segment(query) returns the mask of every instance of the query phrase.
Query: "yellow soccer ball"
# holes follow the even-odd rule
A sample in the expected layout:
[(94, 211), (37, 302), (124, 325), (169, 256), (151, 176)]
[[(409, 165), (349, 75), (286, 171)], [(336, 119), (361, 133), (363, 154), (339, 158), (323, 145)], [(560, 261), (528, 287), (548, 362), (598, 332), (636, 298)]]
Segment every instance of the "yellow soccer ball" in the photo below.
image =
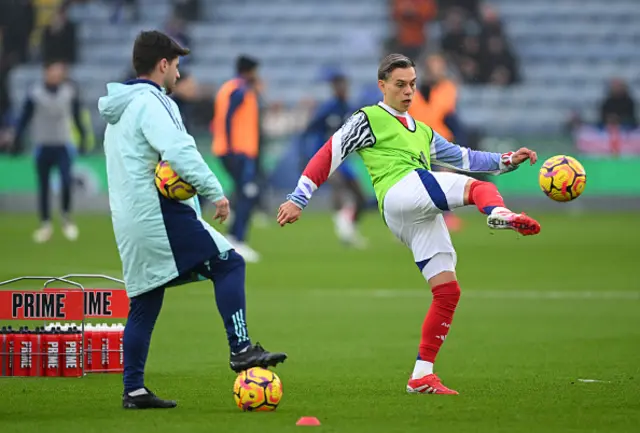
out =
[(177, 174), (166, 161), (160, 161), (155, 168), (155, 184), (162, 195), (167, 198), (177, 200), (186, 200), (196, 195), (196, 191), (194, 187), (183, 180)]
[(574, 157), (563, 155), (557, 155), (546, 160), (539, 171), (539, 184), (542, 191), (550, 198), (555, 201), (562, 202), (567, 202), (575, 199), (581, 195), (584, 190), (586, 183), (586, 173), (584, 168)]
[(278, 406), (283, 395), (283, 389), (281, 380), (275, 373), (269, 370), (258, 367), (256, 367), (240, 372), (235, 380), (233, 393), (236, 404), (242, 411), (274, 411)]

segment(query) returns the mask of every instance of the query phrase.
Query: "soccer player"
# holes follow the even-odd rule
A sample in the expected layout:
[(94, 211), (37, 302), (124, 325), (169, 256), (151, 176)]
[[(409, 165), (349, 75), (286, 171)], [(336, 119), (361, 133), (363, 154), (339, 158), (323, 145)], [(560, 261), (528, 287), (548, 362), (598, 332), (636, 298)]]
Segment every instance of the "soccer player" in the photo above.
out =
[(124, 333), (124, 381), (123, 407), (128, 409), (167, 408), (175, 407), (177, 402), (159, 398), (145, 386), (144, 373), (152, 332), (161, 308), (166, 288), (202, 279), (210, 279), (214, 284), (216, 303), (225, 328), (230, 349), (230, 368), (237, 372), (256, 366), (274, 366), (286, 359), (286, 354), (266, 352), (258, 343), (252, 345), (247, 329), (245, 303), (245, 262), (224, 237), (202, 219), (198, 202), (195, 197), (185, 201), (167, 199), (157, 191), (154, 180), (154, 169), (160, 160), (167, 161), (180, 177), (191, 184), (216, 207), (214, 219), (225, 220), (229, 213), (229, 204), (219, 182), (198, 151), (194, 139), (185, 130), (178, 107), (168, 96), (177, 85), (179, 57), (190, 53), (162, 32), (147, 31), (139, 34), (133, 47), (133, 64), (138, 78), (124, 83), (108, 83), (106, 96), (99, 98), (99, 113), (107, 123), (104, 144), (106, 158), (110, 206), (115, 237), (122, 262), (124, 278), (130, 301), (130, 310)]
[(71, 218), (72, 163), (75, 152), (72, 143), (72, 123), (74, 121), (80, 136), (79, 152), (84, 153), (86, 147), (85, 132), (81, 118), (81, 107), (78, 88), (67, 79), (67, 66), (58, 60), (45, 64), (44, 81), (35, 85), (29, 92), (16, 128), (14, 152), (19, 153), (23, 147), (23, 137), (29, 126), (31, 139), (35, 146), (35, 153), (38, 182), (38, 207), (40, 219), (40, 227), (33, 233), (33, 240), (37, 243), (47, 242), (53, 234), (49, 196), (50, 192), (50, 181), (52, 169), (57, 168), (60, 174), (61, 189), (62, 230), (65, 237), (72, 242), (78, 238), (79, 230)]
[[(367, 243), (357, 230), (358, 221), (366, 205), (366, 197), (352, 168), (347, 164), (342, 164), (335, 173), (330, 180), (333, 188), (333, 202), (336, 213), (334, 217), (335, 230), (338, 237), (344, 244), (360, 248), (365, 247)], [(348, 81), (346, 76), (339, 71), (329, 71), (327, 75), (333, 91), (333, 96), (322, 104), (315, 113), (301, 137), (305, 160), (310, 156), (307, 150), (310, 146), (314, 154), (354, 112), (348, 100)], [(352, 195), (356, 206), (349, 206), (344, 203), (347, 195)]]
[(221, 161), (233, 180), (235, 185), (234, 196), (235, 200), (233, 222), (228, 237), (238, 253), (248, 262), (258, 262), (261, 258), (259, 253), (249, 246), (246, 239), (254, 209), (261, 193), (257, 181), (260, 138), (260, 116), (259, 97), (256, 87), (259, 81), (258, 69), (259, 63), (256, 59), (245, 56), (239, 56), (236, 62), (237, 77), (224, 83), (216, 95), (213, 124), (214, 134), (212, 145), (213, 152)]
[(383, 102), (360, 109), (336, 132), (310, 161), (303, 173), (294, 192), (288, 195), (288, 200), (280, 206), (277, 219), (281, 226), (296, 222), (317, 188), (325, 182), (350, 153), (357, 152), (362, 158), (370, 174), (384, 221), (395, 236), (411, 249), (416, 265), (430, 285), (433, 296), (433, 300), (423, 324), (418, 356), (406, 389), (411, 393), (458, 394), (443, 385), (433, 369), (436, 357), (448, 333), (460, 296), (460, 289), (455, 272), (457, 258), (442, 215), (446, 211), (468, 205), (474, 205), (487, 216), (488, 227), (496, 229), (512, 229), (524, 235), (534, 235), (540, 232), (539, 223), (524, 214), (517, 214), (506, 208), (502, 198), (494, 184), (476, 180), (463, 174), (447, 172), (431, 172), (432, 165), (442, 165), (460, 171), (502, 173), (513, 170), (528, 159), (534, 164), (538, 156), (535, 152), (525, 148), (503, 154), (474, 151), (450, 143), (424, 124), (413, 119), (407, 112), (415, 93), (416, 75), (414, 62), (402, 54), (391, 54), (383, 59), (378, 70), (378, 85), (384, 96)]

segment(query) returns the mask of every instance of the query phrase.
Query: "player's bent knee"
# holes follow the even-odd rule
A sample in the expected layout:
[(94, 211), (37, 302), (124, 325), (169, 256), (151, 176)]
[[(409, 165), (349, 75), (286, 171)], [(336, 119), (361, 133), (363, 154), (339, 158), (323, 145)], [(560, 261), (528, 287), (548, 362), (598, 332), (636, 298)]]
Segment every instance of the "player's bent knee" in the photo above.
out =
[(455, 272), (451, 271), (443, 271), (427, 280), (429, 284), (432, 289), (435, 287), (458, 281)]
[(471, 197), (472, 185), (473, 185), (479, 182), (484, 182), (479, 180), (470, 178), (466, 183), (464, 189), (464, 204), (465, 206), (470, 204), (471, 202)]
[(246, 263), (243, 257), (234, 250), (230, 250), (229, 255), (227, 261), (229, 269), (230, 270), (238, 268), (243, 271), (246, 267)]
[(456, 258), (454, 253), (438, 253), (429, 259), (422, 269), (422, 273), (426, 280), (427, 280), (431, 287), (457, 280), (455, 272), (456, 262)]

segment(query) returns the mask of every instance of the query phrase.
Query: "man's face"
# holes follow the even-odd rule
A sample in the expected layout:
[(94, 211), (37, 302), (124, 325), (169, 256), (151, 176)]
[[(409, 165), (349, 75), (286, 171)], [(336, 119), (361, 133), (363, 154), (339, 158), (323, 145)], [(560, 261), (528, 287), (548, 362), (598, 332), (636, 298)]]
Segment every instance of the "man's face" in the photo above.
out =
[(415, 68), (410, 67), (408, 68), (397, 68), (393, 70), (387, 79), (378, 81), (378, 85), (384, 96), (384, 102), (391, 107), (400, 112), (406, 112), (410, 107), (416, 88), (416, 75)]
[(436, 55), (432, 55), (427, 58), (425, 64), (426, 64), (426, 68), (429, 74), (430, 78), (437, 81), (440, 80), (446, 76), (446, 71), (447, 67), (443, 57)]
[(346, 79), (341, 77), (342, 78), (335, 79), (332, 84), (333, 86), (334, 95), (338, 98), (342, 99), (346, 99), (348, 95), (348, 84)]
[(177, 81), (180, 77), (180, 74), (178, 69), (179, 65), (179, 57), (170, 62), (165, 59), (161, 60), (160, 67), (161, 71), (164, 77), (163, 82), (164, 82), (163, 86), (166, 90), (167, 94), (171, 94), (175, 89)]
[(257, 83), (259, 79), (258, 72), (257, 68), (252, 69), (252, 70), (244, 72), (242, 76), (249, 84), (253, 86)]
[(45, 75), (45, 80), (47, 84), (52, 85), (58, 85), (63, 82), (66, 76), (66, 66), (62, 63), (53, 63), (46, 68)]

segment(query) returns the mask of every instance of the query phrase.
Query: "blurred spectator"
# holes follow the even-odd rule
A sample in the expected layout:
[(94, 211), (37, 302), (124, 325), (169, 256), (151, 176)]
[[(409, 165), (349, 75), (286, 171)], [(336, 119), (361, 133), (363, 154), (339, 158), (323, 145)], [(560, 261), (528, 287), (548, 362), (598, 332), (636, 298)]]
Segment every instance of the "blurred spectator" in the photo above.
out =
[(173, 0), (173, 13), (178, 17), (186, 21), (196, 21), (201, 13), (200, 0)]
[(395, 45), (395, 50), (415, 59), (419, 57), (427, 41), (425, 30), (426, 23), (435, 18), (437, 14), (437, 5), (435, 0), (393, 0), (393, 18), (396, 24)]
[(3, 49), (2, 56), (12, 64), (17, 64), (25, 62), (29, 56), (29, 39), (35, 23), (35, 11), (31, 0), (0, 0), (0, 33), (2, 33)]
[[(187, 21), (178, 15), (172, 15), (165, 25), (164, 32), (182, 46), (187, 47), (191, 47), (191, 39), (187, 30)], [(193, 56), (191, 53), (190, 55), (180, 59), (180, 66), (184, 67), (193, 60)]]
[(635, 114), (635, 102), (630, 94), (627, 84), (621, 79), (615, 78), (610, 82), (608, 94), (602, 102), (600, 109), (600, 121), (603, 126), (620, 126), (632, 128), (637, 125)]
[(445, 11), (442, 25), (443, 31), (441, 46), (446, 55), (453, 60), (465, 83), (477, 83), (499, 85), (504, 86), (519, 82), (520, 78), (518, 62), (514, 54), (509, 47), (498, 12), (492, 5), (482, 5), (481, 17), (477, 15), (478, 2), (470, 2), (464, 5), (460, 2), (447, 3), (448, 7)]
[(460, 74), (464, 82), (473, 84), (481, 82), (482, 80), (480, 65), (482, 55), (480, 39), (475, 36), (468, 35), (464, 38), (461, 52), (457, 57), (457, 63)]
[(465, 17), (463, 13), (458, 10), (454, 9), (446, 11), (442, 23), (442, 28), (443, 32), (441, 40), (441, 47), (447, 55), (455, 57), (462, 54), (462, 49), (467, 32), (465, 28)]
[(138, 7), (137, 0), (107, 0), (113, 3), (114, 8), (111, 17), (111, 22), (115, 23), (120, 22), (124, 22), (139, 21), (139, 12)]
[(447, 10), (455, 8), (462, 12), (466, 15), (471, 18), (477, 18), (479, 15), (479, 6), (480, 0), (440, 0), (440, 7)]
[(0, 142), (8, 142), (1, 137), (4, 136), (3, 128), (11, 122), (11, 101), (9, 96), (8, 85), (9, 73), (13, 67), (28, 60), (29, 56), (29, 38), (34, 27), (35, 13), (31, 0), (0, 0), (0, 36), (1, 44), (0, 53)]
[(482, 14), (480, 18), (481, 34), (481, 39), (486, 40), (493, 36), (505, 37), (501, 20), (497, 11), (495, 7), (485, 4), (481, 7)]
[(74, 64), (77, 59), (77, 47), (76, 24), (69, 19), (67, 11), (68, 6), (63, 4), (56, 12), (48, 26), (43, 30), (41, 45), (42, 59), (44, 63), (50, 63), (56, 61), (61, 61), (68, 64)]
[(481, 57), (480, 65), (482, 82), (490, 84), (505, 86), (516, 83), (520, 80), (517, 61), (514, 55), (507, 46), (504, 38), (500, 36), (491, 36), (486, 42), (485, 50)]

